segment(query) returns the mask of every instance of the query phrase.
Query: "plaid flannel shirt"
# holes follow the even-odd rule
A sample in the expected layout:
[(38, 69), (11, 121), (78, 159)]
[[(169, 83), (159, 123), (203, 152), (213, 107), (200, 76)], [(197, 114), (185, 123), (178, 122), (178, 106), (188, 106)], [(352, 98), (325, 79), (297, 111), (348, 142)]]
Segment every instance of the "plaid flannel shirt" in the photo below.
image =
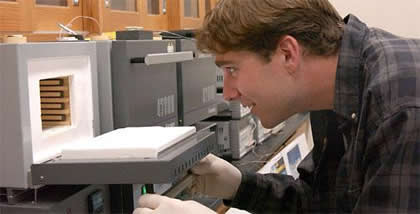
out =
[[(244, 171), (241, 184), (233, 201), (224, 201), (229, 205), (257, 213), (416, 213), (420, 213), (420, 40), (402, 38), (382, 30), (368, 27), (354, 16), (349, 14), (344, 20), (346, 24), (344, 30), (336, 76), (334, 110), (311, 114), (312, 127), (315, 145), (313, 150), (301, 163), (299, 167), (300, 178), (296, 180), (286, 175), (271, 174), (263, 175)], [(320, 125), (313, 121), (322, 121)]]

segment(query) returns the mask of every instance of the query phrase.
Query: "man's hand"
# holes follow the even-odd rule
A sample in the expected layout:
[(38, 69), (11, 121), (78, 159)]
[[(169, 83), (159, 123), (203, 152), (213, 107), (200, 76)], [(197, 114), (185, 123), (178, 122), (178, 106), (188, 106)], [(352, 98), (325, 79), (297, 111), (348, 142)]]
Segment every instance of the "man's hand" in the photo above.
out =
[(139, 202), (140, 207), (134, 210), (133, 214), (216, 214), (215, 212), (208, 208), (194, 201), (184, 201), (154, 194), (147, 194), (140, 197)]
[(235, 167), (223, 159), (219, 158), (212, 154), (209, 154), (196, 165), (192, 169), (193, 174), (197, 175), (192, 188), (193, 192), (196, 192), (215, 197), (226, 199), (231, 199), (235, 196), (241, 182), (242, 176), (241, 172)]

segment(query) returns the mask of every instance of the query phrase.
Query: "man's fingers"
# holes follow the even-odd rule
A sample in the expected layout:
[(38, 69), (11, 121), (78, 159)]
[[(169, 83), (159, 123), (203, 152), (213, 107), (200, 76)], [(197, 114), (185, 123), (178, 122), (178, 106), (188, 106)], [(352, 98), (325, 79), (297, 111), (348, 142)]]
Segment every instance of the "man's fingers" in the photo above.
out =
[(166, 196), (162, 196), (155, 194), (147, 194), (142, 196), (141, 196), (139, 200), (139, 206), (142, 208), (156, 209), (158, 206), (159, 208), (160, 203), (162, 203), (162, 201), (166, 199)]
[(133, 214), (152, 214), (153, 212), (153, 210), (148, 208), (138, 208), (134, 210)]
[(194, 176), (190, 190), (193, 195), (195, 195), (205, 193), (206, 184), (204, 178), (199, 176)]
[(201, 175), (211, 173), (215, 170), (211, 169), (213, 168), (212, 163), (217, 160), (217, 157), (212, 154), (209, 154), (204, 158), (197, 164), (193, 167), (192, 166), (191, 170), (194, 174)]

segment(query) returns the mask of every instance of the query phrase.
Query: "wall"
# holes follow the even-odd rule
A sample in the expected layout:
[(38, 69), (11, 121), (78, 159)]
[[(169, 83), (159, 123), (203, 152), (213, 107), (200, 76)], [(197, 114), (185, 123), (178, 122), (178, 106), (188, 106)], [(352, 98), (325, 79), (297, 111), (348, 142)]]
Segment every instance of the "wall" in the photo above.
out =
[(420, 1), (418, 0), (361, 0), (329, 0), (336, 8), (343, 17), (350, 13), (358, 17), (369, 26), (382, 28), (395, 34), (407, 37), (411, 37), (420, 38)]

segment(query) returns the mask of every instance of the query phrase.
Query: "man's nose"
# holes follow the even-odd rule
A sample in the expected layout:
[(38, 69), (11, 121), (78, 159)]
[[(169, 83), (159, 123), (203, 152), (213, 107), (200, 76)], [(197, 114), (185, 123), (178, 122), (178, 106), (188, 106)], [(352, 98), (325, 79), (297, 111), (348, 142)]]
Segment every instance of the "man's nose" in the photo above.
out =
[(232, 79), (229, 75), (229, 74), (224, 73), (224, 82), (223, 95), (225, 100), (234, 100), (238, 98), (239, 98), (240, 94), (236, 87), (236, 81)]

